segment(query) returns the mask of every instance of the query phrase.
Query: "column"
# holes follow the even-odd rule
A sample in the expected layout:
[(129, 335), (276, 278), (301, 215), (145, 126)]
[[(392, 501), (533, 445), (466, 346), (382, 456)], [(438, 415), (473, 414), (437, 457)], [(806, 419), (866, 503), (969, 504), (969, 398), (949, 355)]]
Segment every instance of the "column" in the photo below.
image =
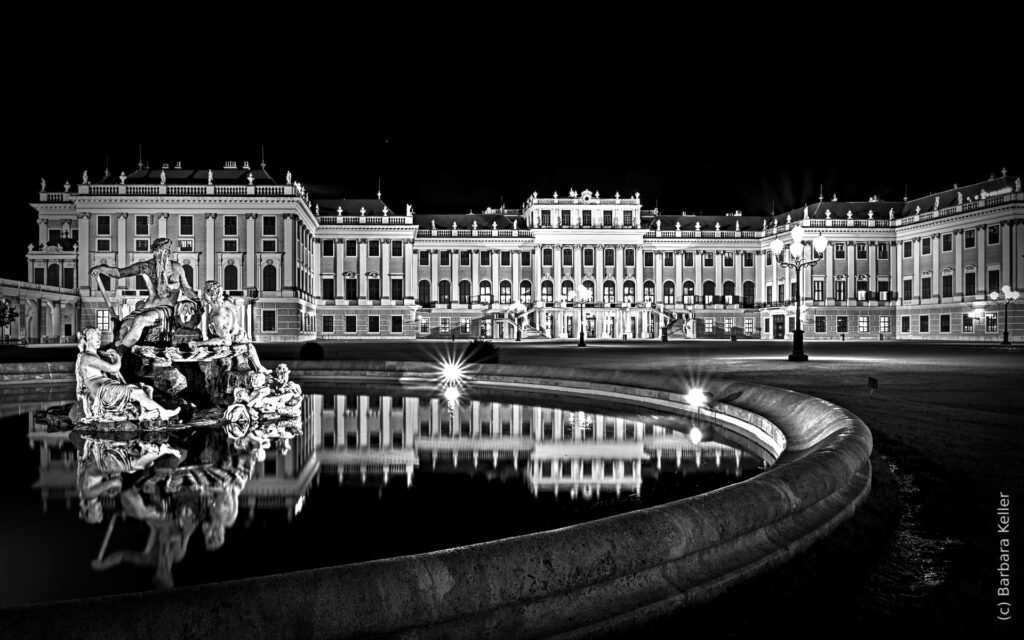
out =
[(714, 253), (714, 275), (715, 295), (720, 297), (723, 293), (723, 277), (724, 255), (722, 252), (716, 251)]
[(615, 291), (616, 301), (621, 303), (623, 299), (624, 273), (624, 247), (621, 245), (615, 245)]
[(391, 422), (392, 396), (380, 396), (381, 443), (381, 449), (390, 449), (392, 445)]
[(954, 269), (954, 296), (956, 301), (963, 301), (963, 231), (958, 229), (954, 231), (953, 235), (955, 264)]
[(877, 251), (876, 242), (873, 241), (868, 243), (869, 290), (872, 292), (877, 292), (878, 288), (877, 283)]
[(437, 398), (430, 398), (430, 420), (429, 431), (431, 436), (436, 438), (440, 433), (440, 400)]
[(604, 245), (598, 245), (593, 248), (594, 253), (595, 277), (594, 302), (599, 304), (604, 302), (603, 294), (604, 272)]
[(475, 249), (471, 251), (471, 300), (475, 299), (479, 300), (480, 282), (480, 272), (479, 257), (480, 251)]
[[(543, 268), (542, 259), (542, 247), (538, 246), (534, 248), (534, 254), (532, 262), (534, 289), (533, 295), (535, 303), (539, 303), (540, 301)], [(538, 313), (536, 320), (536, 325), (538, 328), (542, 327), (542, 318)]]
[(471, 436), (479, 438), (481, 429), (480, 408), (480, 401), (474, 400), (471, 401), (470, 416), (470, 420)]
[(785, 296), (780, 292), (778, 284), (778, 258), (773, 256), (771, 275), (771, 285), (773, 289), (773, 304), (780, 305)]
[(403, 250), (404, 274), (403, 272), (405, 296), (407, 298), (415, 298), (416, 294), (417, 278), (417, 268), (414, 260), (415, 258), (412, 241), (403, 241)]
[(403, 448), (412, 449), (414, 445), (415, 438), (418, 433), (418, 415), (419, 399), (414, 397), (405, 397), (403, 400), (403, 408), (405, 427), (405, 433), (403, 439)]
[[(551, 247), (552, 251), (553, 279), (553, 299), (557, 302), (560, 296), (562, 275), (561, 271), (562, 265), (562, 256), (561, 245), (555, 245)], [(560, 329), (556, 329), (553, 333), (560, 333)]]
[(703, 251), (699, 250), (695, 250), (694, 254), (695, 276), (694, 290), (695, 302), (699, 304), (704, 304), (703, 291)]
[(903, 241), (896, 242), (895, 251), (895, 255), (891, 255), (891, 262), (894, 263), (895, 273), (894, 277), (895, 282), (892, 287), (896, 292), (900, 306), (907, 304), (903, 298)]
[(430, 258), (430, 291), (431, 301), (436, 303), (439, 299), (439, 252), (435, 249), (429, 250)]
[(521, 252), (517, 250), (513, 250), (511, 253), (512, 261), (512, 301), (520, 301), (521, 261)]
[[(987, 258), (986, 252), (987, 240), (987, 235), (985, 225), (976, 226), (976, 242), (978, 257), (976, 283), (976, 294), (981, 295), (987, 295), (988, 291)], [(915, 269), (917, 265), (915, 260)]]
[(165, 212), (157, 213), (158, 238), (167, 238), (167, 220), (169, 217), (169, 213)]
[(578, 288), (582, 286), (583, 274), (582, 245), (573, 245), (573, 252), (574, 265), (573, 273), (574, 287)]
[(743, 292), (743, 276), (742, 272), (743, 256), (743, 252), (733, 252), (734, 260), (734, 274), (735, 294), (734, 303), (738, 303), (742, 300)]
[(940, 236), (936, 234), (931, 235), (932, 257), (932, 297), (941, 297), (942, 286), (941, 271), (939, 265), (939, 260), (941, 248), (940, 241)]
[(1014, 225), (1013, 221), (1005, 221), (1000, 224), (1000, 243), (1002, 252), (1001, 261), (1000, 277), (1001, 279), (1000, 286), (1007, 285), (1013, 286), (1012, 275), (1012, 268), (1010, 247), (1014, 229)]
[[(450, 253), (450, 268), (451, 294), (452, 302), (458, 302), (459, 282), (458, 266), (460, 261), (459, 250), (452, 250)], [(455, 327), (453, 326), (451, 331), (455, 332)]]
[[(205, 266), (205, 279), (220, 281), (215, 268), (215, 263), (217, 251), (215, 245), (215, 225), (217, 213), (205, 213), (205, 244), (203, 250), (203, 258)], [(120, 223), (119, 225), (119, 235), (120, 233)], [(197, 282), (198, 287), (201, 283)]]
[(357, 295), (359, 300), (359, 304), (365, 304), (368, 294), (367, 271), (368, 271), (367, 242), (367, 238), (360, 238), (357, 243), (357, 260), (356, 269), (358, 280), (358, 288)]
[[(321, 272), (321, 253), (322, 255), (321, 238), (313, 238), (313, 268), (312, 272), (313, 276), (312, 289), (312, 293), (315, 298), (321, 298), (323, 294)], [(335, 291), (337, 291), (338, 281), (337, 276), (335, 279)], [(390, 293), (390, 287), (386, 290)], [(257, 277), (260, 275), (257, 271)]]
[(48, 240), (48, 223), (45, 219), (41, 218), (37, 218), (38, 232), (38, 243), (37, 247), (40, 249), (45, 246)]
[(498, 301), (500, 293), (499, 266), (500, 253), (496, 251), (491, 251), (491, 270), (492, 292), (492, 300), (496, 302)]
[[(115, 266), (122, 267), (127, 265), (127, 237), (126, 222), (128, 217), (128, 213), (117, 213), (117, 262)], [(113, 284), (114, 289), (120, 285)]]
[(662, 304), (664, 303), (664, 284), (663, 279), (664, 255), (664, 251), (656, 251), (654, 255), (655, 271), (655, 302)]
[(683, 256), (681, 252), (674, 252), (675, 278), (675, 282), (676, 304), (681, 304), (683, 292), (682, 290), (683, 284)]
[[(755, 304), (761, 304), (765, 301), (766, 277), (766, 253), (760, 250), (755, 253), (755, 300)], [(826, 261), (830, 268), (830, 263), (826, 256)]]
[(847, 290), (847, 298), (852, 301), (856, 299), (856, 278), (855, 257), (856, 245), (851, 243), (847, 245), (847, 249), (846, 253), (847, 259), (847, 277), (848, 281)]
[(245, 213), (246, 252), (245, 259), (246, 264), (245, 273), (245, 282), (244, 286), (250, 288), (257, 288), (257, 262), (255, 252), (256, 233), (255, 232), (255, 223), (257, 214), (253, 213)]
[(90, 218), (90, 213), (86, 212), (78, 215), (78, 259), (77, 263), (78, 275), (78, 287), (84, 291), (79, 292), (83, 297), (87, 295), (90, 287), (89, 265), (89, 259), (91, 251), (91, 245), (89, 232)]
[(283, 271), (283, 282), (282, 293), (288, 290), (294, 291), (295, 287), (294, 271), (296, 262), (297, 252), (295, 233), (296, 221), (297, 216), (294, 214), (289, 214), (284, 217), (284, 248)]

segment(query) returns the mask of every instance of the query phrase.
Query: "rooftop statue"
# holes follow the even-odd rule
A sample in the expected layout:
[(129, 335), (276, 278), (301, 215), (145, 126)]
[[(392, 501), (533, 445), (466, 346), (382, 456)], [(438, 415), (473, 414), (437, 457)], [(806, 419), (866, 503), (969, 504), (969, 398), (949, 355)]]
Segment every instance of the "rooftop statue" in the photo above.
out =
[(100, 344), (100, 330), (91, 327), (80, 334), (80, 353), (76, 361), (76, 395), (81, 404), (80, 409), (86, 421), (98, 421), (109, 422), (135, 419), (146, 420), (167, 420), (180, 412), (180, 408), (172, 410), (164, 408), (152, 399), (152, 390), (126, 383), (120, 372), (121, 356), (116, 350), (98, 351)]
[(894, 219), (894, 209), (892, 208), (890, 208), (889, 213), (889, 219), (892, 220)]
[(142, 275), (148, 289), (148, 296), (142, 305), (122, 320), (119, 334), (115, 341), (115, 345), (121, 351), (127, 350), (138, 342), (147, 328), (158, 326), (168, 328), (181, 292), (185, 294), (186, 298), (200, 303), (200, 297), (190, 286), (180, 263), (171, 259), (171, 241), (166, 238), (160, 238), (152, 243), (153, 257), (126, 267), (114, 267), (103, 265), (93, 267), (89, 272), (102, 284), (98, 276), (105, 275), (114, 278), (123, 278)]
[(40, 192), (45, 192), (46, 190), (46, 182), (45, 178), (41, 180)]
[(518, 219), (514, 219), (513, 222), (513, 229), (518, 229)]
[(957, 200), (959, 205), (963, 205), (963, 196), (962, 192), (957, 191)]
[(166, 172), (165, 170), (161, 170), (160, 177), (160, 184), (162, 185), (166, 184)]
[(209, 185), (213, 185), (213, 174), (212, 169), (208, 170), (207, 179), (207, 184)]
[(287, 171), (286, 174), (286, 184), (291, 186), (292, 182), (292, 175), (291, 171)]

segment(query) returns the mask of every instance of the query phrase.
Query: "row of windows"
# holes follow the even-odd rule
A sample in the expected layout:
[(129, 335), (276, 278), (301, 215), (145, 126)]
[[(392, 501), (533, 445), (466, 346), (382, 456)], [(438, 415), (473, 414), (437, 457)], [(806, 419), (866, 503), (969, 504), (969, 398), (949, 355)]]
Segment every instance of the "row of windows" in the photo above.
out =
[[(583, 227), (592, 227), (596, 218), (593, 214), (592, 210), (582, 210), (579, 223)], [(557, 214), (560, 227), (568, 227), (572, 226), (572, 219), (571, 210), (560, 210)], [(613, 211), (609, 210), (603, 210), (601, 219), (604, 227), (608, 227), (613, 226)], [(541, 210), (541, 225), (545, 227), (551, 227), (552, 214), (552, 210)], [(633, 224), (635, 214), (631, 211), (623, 211), (623, 225), (630, 228)]]
[[(239, 241), (235, 239), (224, 238), (222, 242), (222, 252), (234, 253), (239, 251)], [(150, 238), (134, 238), (134, 252), (146, 252), (150, 251)], [(101, 252), (108, 252), (112, 251), (112, 242), (110, 238), (98, 238), (96, 241), (96, 251)], [(193, 252), (195, 249), (194, 240), (189, 238), (178, 240), (178, 252)], [(262, 252), (277, 252), (278, 243), (276, 239), (263, 239), (260, 246)]]
[[(472, 297), (470, 280), (463, 280), (459, 283), (458, 304), (477, 302), (488, 304), (493, 302), (491, 282), (487, 280), (480, 281), (477, 299)], [(443, 280), (438, 283), (438, 302), (444, 304), (452, 302), (451, 282)], [(498, 302), (509, 305), (512, 301), (512, 282), (505, 280), (500, 283)], [(571, 280), (564, 280), (561, 285), (561, 301), (573, 301), (576, 297), (576, 286)], [(532, 303), (533, 283), (529, 279), (520, 282), (519, 302)], [(418, 301), (422, 304), (431, 301), (431, 281), (421, 280), (418, 286)], [(636, 285), (632, 282), (625, 282), (622, 287), (622, 302), (636, 303)], [(663, 284), (662, 293), (665, 304), (675, 304), (676, 283), (668, 281)], [(554, 303), (554, 284), (546, 279), (541, 285), (541, 302)], [(656, 287), (653, 281), (644, 281), (642, 291), (642, 302), (654, 302)], [(606, 280), (602, 290), (605, 301), (616, 300), (616, 284)], [(755, 283), (746, 280), (743, 284), (743, 295), (745, 300), (754, 301)], [(696, 285), (691, 281), (686, 281), (683, 286), (683, 296), (690, 299), (686, 304), (692, 304)], [(736, 294), (735, 282), (726, 281), (722, 288), (724, 296), (733, 298)], [(705, 297), (714, 297), (716, 287), (714, 281), (704, 281), (703, 292)], [(585, 282), (582, 287), (588, 291), (587, 299), (594, 300), (594, 282)]]
[[(1000, 225), (989, 225), (987, 228), (987, 244), (991, 245), (1000, 243)], [(947, 233), (940, 236), (941, 248), (941, 252), (949, 252), (953, 250), (953, 233)], [(967, 249), (976, 247), (976, 235), (975, 230), (969, 229), (964, 231), (964, 248)], [(921, 255), (930, 255), (932, 250), (931, 238), (926, 237), (921, 239)], [(910, 242), (905, 242), (903, 246), (903, 258), (911, 258), (913, 255), (913, 244)]]
[[(998, 332), (998, 313), (984, 313), (984, 329), (986, 333)], [(970, 314), (962, 314), (962, 333), (971, 333), (975, 331), (975, 324), (976, 318)], [(930, 332), (930, 315), (919, 315), (918, 320), (918, 332), (925, 333)], [(951, 314), (940, 314), (939, 332), (951, 332)], [(907, 333), (911, 332), (911, 316), (901, 316), (901, 333)]]
[[(964, 296), (972, 296), (977, 294), (977, 272), (964, 272)], [(954, 295), (954, 283), (952, 274), (941, 275), (941, 297), (950, 297)], [(994, 291), (1000, 289), (1000, 270), (992, 269), (987, 272), (988, 276), (987, 291)], [(920, 280), (921, 284), (921, 298), (931, 298), (933, 294), (931, 276), (922, 276)], [(913, 279), (905, 279), (903, 283), (903, 295), (906, 300), (913, 296)]]
[[(344, 255), (347, 257), (354, 257), (358, 255), (358, 241), (354, 240), (339, 241), (331, 240), (322, 240), (322, 255), (325, 257), (333, 257), (335, 254), (335, 243), (344, 243)], [(368, 248), (367, 251), (369, 257), (380, 257), (381, 253), (381, 241), (377, 240), (370, 240), (366, 242)], [(391, 243), (391, 257), (402, 257), (403, 253), (403, 242), (396, 240)]]
[[(381, 330), (380, 326), (381, 320), (380, 316), (372, 315), (367, 317), (367, 325), (366, 330), (370, 333), (379, 333)], [(344, 333), (357, 333), (357, 316), (347, 314), (344, 318)], [(322, 316), (322, 333), (335, 333), (335, 316), (331, 315)], [(391, 333), (403, 333), (403, 317), (400, 315), (390, 315), (391, 329)]]
[[(178, 215), (178, 235), (183, 236), (194, 236), (194, 215)], [(238, 235), (238, 215), (221, 215), (223, 235)], [(134, 215), (135, 235), (149, 235), (151, 224), (151, 215)], [(262, 236), (277, 236), (277, 217), (265, 215), (262, 217)], [(97, 236), (111, 236), (111, 216), (105, 215), (96, 216)]]

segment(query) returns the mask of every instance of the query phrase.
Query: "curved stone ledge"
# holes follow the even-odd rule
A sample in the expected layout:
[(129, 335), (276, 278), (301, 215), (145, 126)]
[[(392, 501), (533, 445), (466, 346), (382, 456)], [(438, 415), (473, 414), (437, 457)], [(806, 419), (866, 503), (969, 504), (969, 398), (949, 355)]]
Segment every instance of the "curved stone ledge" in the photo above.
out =
[[(870, 490), (871, 433), (857, 417), (832, 403), (793, 392), (757, 385), (712, 381), (702, 385), (718, 399), (735, 394), (728, 407), (715, 407), (720, 417), (729, 417), (787, 447), (776, 466), (750, 480), (695, 497), (566, 528), (425, 554), (196, 587), (25, 607), (0, 612), (4, 628), (37, 637), (59, 637), (72, 628), (82, 637), (123, 637), (176, 638), (209, 634), (275, 638), (325, 638), (393, 635), (408, 638), (473, 637), (584, 637), (713, 597), (731, 585), (788, 560), (848, 518)], [(495, 365), (471, 366), (470, 378), (509, 385), (550, 385), (551, 391), (621, 393), (631, 397), (631, 404), (686, 412), (679, 381), (667, 377), (632, 373)], [(291, 362), (295, 377), (424, 384), (437, 374), (432, 366), (414, 362)]]

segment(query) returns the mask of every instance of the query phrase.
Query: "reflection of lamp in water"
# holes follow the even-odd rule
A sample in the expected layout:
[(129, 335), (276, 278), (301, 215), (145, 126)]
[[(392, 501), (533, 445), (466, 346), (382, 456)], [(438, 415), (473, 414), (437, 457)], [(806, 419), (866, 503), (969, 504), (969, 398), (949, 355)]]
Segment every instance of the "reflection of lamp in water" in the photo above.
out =
[(586, 413), (581, 410), (569, 412), (568, 417), (568, 421), (572, 429), (588, 430), (591, 428), (593, 421)]
[(698, 426), (700, 419), (700, 409), (708, 403), (708, 395), (700, 387), (693, 387), (684, 396), (685, 402), (696, 409), (697, 418), (694, 425), (691, 429), (688, 434), (690, 440), (695, 446), (700, 444), (703, 438), (703, 434)]
[(460, 397), (460, 393), (458, 389), (454, 386), (450, 386), (445, 389), (443, 394), (446, 401), (450, 404), (456, 403)]
[(700, 429), (696, 425), (691, 428), (688, 434), (688, 436), (693, 445), (699, 445), (703, 438), (703, 435)]

